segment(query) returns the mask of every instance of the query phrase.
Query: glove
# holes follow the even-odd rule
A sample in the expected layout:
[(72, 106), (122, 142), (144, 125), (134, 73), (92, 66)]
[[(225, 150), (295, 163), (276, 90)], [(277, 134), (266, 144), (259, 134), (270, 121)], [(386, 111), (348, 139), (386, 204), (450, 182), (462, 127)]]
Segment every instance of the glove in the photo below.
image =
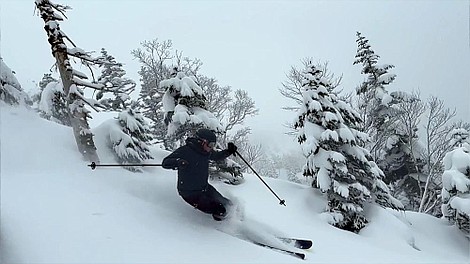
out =
[(237, 151), (237, 146), (235, 146), (235, 144), (231, 142), (229, 142), (227, 147), (227, 151), (232, 155), (233, 154), (234, 156)]
[(190, 163), (189, 162), (183, 159), (178, 159), (177, 162), (178, 168), (183, 168), (188, 167), (186, 166)]

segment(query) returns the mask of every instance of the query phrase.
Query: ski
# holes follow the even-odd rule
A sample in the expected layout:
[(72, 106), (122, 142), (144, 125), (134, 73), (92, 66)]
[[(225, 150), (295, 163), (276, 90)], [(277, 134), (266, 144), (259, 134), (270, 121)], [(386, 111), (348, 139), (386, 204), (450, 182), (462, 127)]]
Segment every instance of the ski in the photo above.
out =
[(313, 246), (313, 242), (311, 240), (303, 239), (290, 238), (282, 237), (278, 237), (278, 239), (287, 244), (295, 247), (301, 249), (309, 249)]
[(306, 255), (303, 253), (301, 253), (284, 249), (283, 249), (269, 245), (254, 241), (249, 241), (256, 245), (274, 250), (275, 251), (276, 251), (299, 258), (303, 260), (305, 259)]
[(272, 230), (270, 230), (263, 225), (248, 219), (244, 218), (238, 222), (234, 221), (229, 224), (225, 225), (223, 223), (218, 226), (217, 230), (231, 236), (251, 243), (255, 245), (270, 249), (274, 251), (292, 256), (303, 260), (306, 258), (306, 254), (300, 250), (296, 249), (307, 249), (311, 248), (313, 244), (311, 240), (290, 238), (286, 237), (279, 237), (279, 235), (274, 235)]
[[(246, 237), (248, 236), (243, 236), (239, 234), (237, 235), (229, 233), (223, 230), (218, 230), (228, 235), (230, 235), (235, 238), (237, 238), (261, 247), (268, 248), (275, 251), (289, 255), (294, 257), (299, 258), (304, 260), (306, 256), (305, 254), (300, 252), (296, 252), (292, 250), (287, 249), (276, 246), (266, 244), (266, 242), (259, 242), (252, 238)], [(280, 239), (281, 244), (284, 243), (288, 244)], [(293, 240), (292, 238), (289, 240)]]

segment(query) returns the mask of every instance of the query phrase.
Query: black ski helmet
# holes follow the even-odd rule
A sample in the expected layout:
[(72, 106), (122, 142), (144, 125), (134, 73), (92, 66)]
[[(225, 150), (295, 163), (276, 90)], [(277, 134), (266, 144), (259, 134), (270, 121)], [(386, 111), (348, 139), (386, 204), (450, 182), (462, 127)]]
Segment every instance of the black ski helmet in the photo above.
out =
[(196, 133), (196, 137), (202, 140), (207, 140), (209, 142), (216, 142), (216, 136), (211, 130), (207, 129), (199, 129)]

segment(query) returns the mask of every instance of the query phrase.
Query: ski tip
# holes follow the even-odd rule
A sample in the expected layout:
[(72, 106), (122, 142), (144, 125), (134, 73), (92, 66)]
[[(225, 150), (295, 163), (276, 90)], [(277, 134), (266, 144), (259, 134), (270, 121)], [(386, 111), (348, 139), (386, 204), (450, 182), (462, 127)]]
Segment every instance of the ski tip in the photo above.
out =
[(295, 242), (297, 248), (298, 247), (302, 249), (308, 249), (312, 247), (313, 246), (313, 242), (308, 240), (300, 240)]
[(302, 253), (296, 253), (298, 252), (294, 253), (296, 256), (303, 260), (305, 260), (306, 256), (306, 255)]
[(293, 238), (281, 237), (276, 237), (285, 243), (290, 244), (297, 248), (304, 249), (309, 249), (313, 246), (313, 242), (312, 240), (304, 239)]

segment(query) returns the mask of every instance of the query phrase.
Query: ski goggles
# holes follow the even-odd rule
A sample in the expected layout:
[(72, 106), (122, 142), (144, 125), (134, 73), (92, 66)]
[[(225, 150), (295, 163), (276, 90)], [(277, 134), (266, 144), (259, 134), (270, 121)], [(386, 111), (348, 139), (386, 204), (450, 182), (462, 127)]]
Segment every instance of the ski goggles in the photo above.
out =
[(209, 147), (211, 148), (215, 148), (216, 144), (216, 142), (208, 142), (207, 140), (203, 140), (204, 144), (205, 144)]

